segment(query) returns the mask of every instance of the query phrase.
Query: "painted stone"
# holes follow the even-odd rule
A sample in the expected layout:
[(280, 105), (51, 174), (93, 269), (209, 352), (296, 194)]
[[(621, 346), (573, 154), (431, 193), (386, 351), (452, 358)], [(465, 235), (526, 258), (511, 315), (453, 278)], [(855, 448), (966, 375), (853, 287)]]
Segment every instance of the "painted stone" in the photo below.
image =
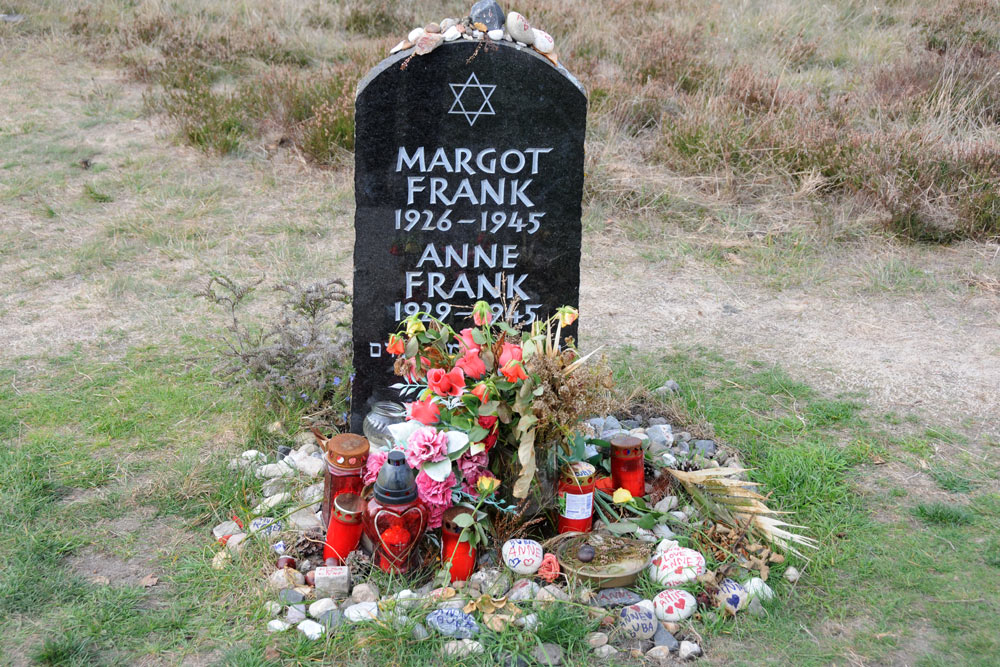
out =
[(656, 595), (653, 600), (656, 616), (660, 621), (675, 622), (687, 619), (693, 615), (697, 606), (697, 601), (695, 597), (686, 591), (678, 589), (667, 589)]
[(649, 574), (654, 581), (665, 586), (673, 586), (692, 581), (698, 576), (706, 572), (705, 559), (700, 553), (694, 550), (677, 546), (665, 550), (654, 557), (648, 569)]
[(474, 23), (481, 23), (485, 25), (487, 30), (491, 30), (501, 28), (504, 24), (504, 18), (503, 11), (499, 4), (494, 0), (481, 0), (474, 4), (470, 10), (470, 17)]
[(522, 15), (516, 12), (510, 12), (507, 17), (506, 22), (507, 31), (514, 40), (527, 44), (531, 44), (534, 39), (534, 34), (530, 25), (526, 18)]
[(544, 554), (542, 546), (536, 541), (528, 539), (513, 539), (507, 541), (502, 547), (502, 557), (507, 567), (516, 573), (524, 575), (533, 574), (540, 568)]
[(539, 585), (529, 579), (518, 579), (511, 587), (507, 594), (508, 600), (516, 602), (532, 600), (537, 594), (540, 589)]
[(270, 517), (259, 517), (252, 520), (249, 525), (249, 530), (250, 534), (254, 534), (266, 537), (279, 533), (283, 530), (283, 523)]
[(595, 597), (595, 603), (602, 608), (615, 607), (633, 605), (638, 603), (643, 599), (636, 593), (624, 588), (611, 588), (600, 590)]
[(437, 609), (426, 616), (426, 625), (443, 635), (465, 639), (470, 638), (479, 632), (478, 625), (472, 616), (458, 609)]
[(548, 33), (533, 27), (534, 39), (532, 45), (540, 52), (546, 54), (552, 53), (554, 49), (554, 39)]
[(351, 592), (351, 582), (350, 569), (346, 566), (327, 566), (315, 568), (315, 585), (317, 593), (327, 595), (331, 597), (342, 598), (347, 597)]
[(734, 580), (726, 578), (721, 583), (716, 598), (728, 614), (734, 615), (746, 606), (749, 600), (749, 594), (745, 588)]
[(624, 607), (619, 614), (618, 624), (619, 630), (625, 639), (649, 639), (653, 637), (659, 624), (653, 611), (637, 604)]

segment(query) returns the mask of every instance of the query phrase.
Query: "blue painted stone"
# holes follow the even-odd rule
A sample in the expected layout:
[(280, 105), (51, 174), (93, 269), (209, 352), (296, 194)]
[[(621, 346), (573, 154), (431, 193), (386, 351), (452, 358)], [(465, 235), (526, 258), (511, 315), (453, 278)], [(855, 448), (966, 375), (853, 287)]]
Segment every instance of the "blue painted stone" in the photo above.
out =
[(660, 626), (653, 611), (635, 604), (623, 608), (620, 613), (618, 624), (621, 633), (625, 639), (650, 639), (655, 635), (656, 629)]
[(249, 532), (252, 534), (258, 534), (266, 537), (279, 532), (283, 529), (282, 521), (278, 521), (270, 517), (259, 517), (252, 520), (249, 525)]
[(473, 22), (480, 22), (486, 25), (488, 30), (492, 30), (504, 27), (506, 19), (503, 11), (499, 4), (493, 0), (481, 0), (474, 4), (470, 11), (470, 16)]
[(470, 638), (479, 632), (478, 624), (472, 616), (458, 609), (438, 609), (430, 613), (426, 619), (426, 624), (442, 635), (464, 639)]
[(728, 613), (734, 615), (747, 604), (749, 598), (749, 594), (743, 586), (731, 579), (726, 579), (722, 580), (716, 597)]

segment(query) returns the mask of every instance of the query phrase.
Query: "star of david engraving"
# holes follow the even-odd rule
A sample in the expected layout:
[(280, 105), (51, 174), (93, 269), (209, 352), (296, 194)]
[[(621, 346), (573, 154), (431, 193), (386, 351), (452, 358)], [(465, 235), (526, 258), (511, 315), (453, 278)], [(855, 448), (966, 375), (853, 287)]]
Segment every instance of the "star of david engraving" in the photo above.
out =
[[(490, 102), (490, 98), (495, 90), (496, 85), (481, 84), (475, 73), (471, 73), (465, 84), (449, 84), (455, 100), (448, 114), (463, 115), (472, 127), (480, 115), (496, 115)], [(481, 95), (481, 104), (479, 99)]]

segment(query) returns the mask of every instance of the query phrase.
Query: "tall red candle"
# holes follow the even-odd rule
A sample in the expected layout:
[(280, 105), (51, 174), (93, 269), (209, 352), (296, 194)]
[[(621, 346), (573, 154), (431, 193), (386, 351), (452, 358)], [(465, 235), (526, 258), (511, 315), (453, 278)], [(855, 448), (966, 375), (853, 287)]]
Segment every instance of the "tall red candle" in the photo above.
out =
[(635, 497), (641, 497), (645, 494), (644, 452), (641, 439), (626, 435), (618, 435), (611, 440), (611, 458), (612, 478), (615, 489), (622, 488), (627, 490)]
[(557, 524), (557, 532), (562, 533), (573, 531), (589, 532), (592, 526), (593, 506), (593, 497), (596, 474), (595, 466), (585, 462), (576, 462), (564, 466), (558, 487), (559, 518)]
[(352, 493), (343, 493), (334, 498), (334, 506), (330, 519), (323, 554), (324, 560), (332, 558), (336, 560), (338, 564), (342, 564), (350, 553), (356, 549), (359, 543), (363, 528), (362, 518), (364, 509), (364, 503), (360, 496)]
[(327, 451), (325, 455), (327, 469), (324, 481), (324, 494), (322, 503), (323, 521), (329, 524), (333, 500), (342, 493), (352, 493), (360, 496), (363, 488), (362, 473), (370, 448), (368, 440), (362, 436), (347, 433), (334, 436), (325, 441)]

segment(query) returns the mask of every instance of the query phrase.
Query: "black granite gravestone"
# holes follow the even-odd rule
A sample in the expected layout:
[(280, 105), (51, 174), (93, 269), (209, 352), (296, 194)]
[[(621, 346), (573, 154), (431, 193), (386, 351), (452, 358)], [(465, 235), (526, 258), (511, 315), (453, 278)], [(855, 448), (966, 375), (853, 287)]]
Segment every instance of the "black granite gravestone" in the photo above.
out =
[(524, 323), (551, 315), (559, 305), (578, 305), (586, 96), (580, 84), (564, 69), (533, 51), (503, 41), (489, 45), (461, 40), (441, 45), (430, 54), (411, 57), (412, 49), (389, 57), (372, 70), (360, 84), (356, 102), (355, 188), (356, 198), (353, 323), (355, 378), (353, 391), (351, 428), (357, 433), (374, 400), (397, 399), (392, 357), (385, 351), (387, 338), (403, 317), (424, 310), (448, 322), (462, 325), (475, 300), (488, 301), (498, 313), (503, 304), (519, 300), (515, 317)]

